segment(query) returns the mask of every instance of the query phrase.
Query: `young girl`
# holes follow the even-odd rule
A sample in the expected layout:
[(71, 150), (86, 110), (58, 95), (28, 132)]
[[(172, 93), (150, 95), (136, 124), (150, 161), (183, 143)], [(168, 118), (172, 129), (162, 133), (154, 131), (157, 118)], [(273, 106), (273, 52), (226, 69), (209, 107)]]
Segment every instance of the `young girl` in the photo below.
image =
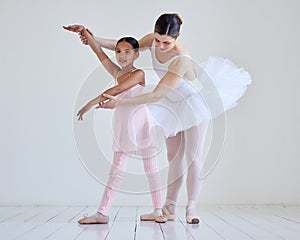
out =
[[(78, 221), (79, 224), (109, 223), (109, 211), (116, 193), (116, 189), (119, 185), (124, 171), (131, 154), (136, 153), (140, 153), (143, 158), (145, 172), (148, 178), (152, 199), (154, 209), (153, 213), (155, 222), (163, 223), (167, 221), (166, 217), (162, 216), (162, 196), (160, 188), (160, 182), (157, 159), (155, 154), (157, 150), (155, 143), (150, 136), (151, 122), (146, 105), (138, 105), (140, 106), (123, 107), (116, 109), (115, 118), (122, 123), (114, 124), (114, 135), (113, 152), (114, 150), (113, 164), (111, 168), (107, 185), (103, 194), (99, 209), (93, 216), (86, 216)], [(137, 40), (131, 37), (125, 37), (118, 40), (115, 49), (116, 58), (121, 68), (114, 64), (103, 51), (100, 46), (89, 32), (81, 25), (80, 33), (88, 39), (89, 45), (107, 70), (117, 81), (117, 85), (107, 90), (102, 94), (87, 103), (77, 114), (79, 120), (83, 120), (83, 115), (93, 106), (107, 99), (103, 94), (118, 95), (119, 98), (128, 97), (133, 97), (142, 94), (145, 83), (144, 74), (142, 70), (135, 68), (133, 64), (139, 55), (139, 45)]]

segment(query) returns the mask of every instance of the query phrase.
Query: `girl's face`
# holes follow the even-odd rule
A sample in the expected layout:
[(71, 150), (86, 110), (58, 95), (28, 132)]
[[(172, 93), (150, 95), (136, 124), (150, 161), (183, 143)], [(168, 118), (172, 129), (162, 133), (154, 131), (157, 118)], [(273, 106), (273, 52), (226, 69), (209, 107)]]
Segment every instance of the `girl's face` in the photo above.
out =
[(135, 52), (135, 51), (131, 44), (130, 44), (127, 42), (123, 41), (118, 43), (115, 49), (115, 55), (118, 62), (122, 68), (124, 68), (128, 66), (133, 64), (134, 60), (138, 57), (138, 52)]
[(155, 43), (156, 48), (157, 48), (162, 52), (167, 52), (174, 48), (176, 39), (173, 37), (166, 35), (161, 35), (157, 33), (154, 33)]

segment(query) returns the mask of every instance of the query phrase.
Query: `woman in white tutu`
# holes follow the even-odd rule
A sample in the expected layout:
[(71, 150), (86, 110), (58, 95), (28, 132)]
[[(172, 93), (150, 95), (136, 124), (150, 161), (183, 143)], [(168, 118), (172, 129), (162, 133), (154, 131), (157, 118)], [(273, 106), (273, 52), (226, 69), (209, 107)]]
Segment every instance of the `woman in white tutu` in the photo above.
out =
[[(155, 23), (154, 33), (148, 34), (139, 40), (140, 48), (151, 50), (153, 67), (160, 79), (153, 91), (131, 98), (119, 99), (109, 95), (105, 95), (111, 101), (101, 104), (101, 108), (114, 108), (119, 106), (143, 104), (147, 103), (157, 125), (162, 127), (166, 138), (169, 166), (167, 197), (162, 211), (170, 221), (175, 219), (175, 208), (179, 191), (183, 181), (183, 155), (185, 154), (188, 166), (186, 184), (187, 189), (186, 222), (192, 224), (198, 224), (200, 220), (196, 213), (196, 203), (198, 199), (201, 187), (200, 173), (203, 161), (203, 148), (210, 119), (222, 113), (226, 110), (236, 105), (236, 101), (244, 94), (247, 85), (251, 84), (251, 77), (246, 71), (238, 68), (227, 59), (212, 57), (198, 66), (198, 72), (195, 68), (195, 63), (191, 60), (188, 50), (176, 39), (180, 34), (180, 28), (182, 21), (177, 13), (162, 14)], [(97, 38), (99, 44), (103, 47), (110, 49), (114, 48), (116, 41), (101, 38)], [(204, 89), (200, 91), (194, 87), (191, 80), (199, 79)], [(141, 215), (141, 220), (151, 220), (155, 216), (152, 213)], [(69, 30), (76, 32), (76, 25), (72, 25)], [(81, 36), (82, 42), (86, 43), (87, 39)]]

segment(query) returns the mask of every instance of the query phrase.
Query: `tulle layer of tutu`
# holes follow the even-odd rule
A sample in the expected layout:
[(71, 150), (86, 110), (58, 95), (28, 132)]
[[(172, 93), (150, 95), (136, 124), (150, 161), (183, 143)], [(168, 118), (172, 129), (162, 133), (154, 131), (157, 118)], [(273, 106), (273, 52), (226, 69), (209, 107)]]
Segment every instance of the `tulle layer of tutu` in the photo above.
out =
[(208, 60), (200, 63), (200, 67), (204, 70), (205, 74), (207, 74), (208, 78), (214, 86), (206, 82), (203, 82), (203, 91), (212, 93), (217, 90), (225, 111), (237, 105), (237, 101), (242, 97), (247, 89), (247, 86), (251, 84), (252, 80), (250, 74), (242, 68), (237, 67), (234, 63), (227, 59), (220, 57), (209, 57)]
[[(182, 79), (180, 83), (164, 98), (158, 102), (148, 105), (149, 110), (156, 125), (162, 128), (166, 137), (175, 136), (178, 132), (186, 130), (203, 122), (218, 116), (227, 110), (237, 105), (238, 101), (244, 94), (248, 85), (250, 85), (252, 81), (250, 74), (242, 68), (237, 67), (236, 65), (229, 60), (219, 57), (210, 57), (205, 61), (200, 63), (196, 68), (198, 76), (194, 82)], [(195, 81), (200, 82), (201, 86), (197, 85)]]

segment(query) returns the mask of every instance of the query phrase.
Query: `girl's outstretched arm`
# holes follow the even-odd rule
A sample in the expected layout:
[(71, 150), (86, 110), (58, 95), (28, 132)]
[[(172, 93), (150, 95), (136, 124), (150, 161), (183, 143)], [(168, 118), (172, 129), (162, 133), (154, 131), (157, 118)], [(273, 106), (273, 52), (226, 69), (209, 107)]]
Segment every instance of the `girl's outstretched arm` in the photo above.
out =
[(98, 58), (109, 73), (115, 78), (117, 77), (117, 73), (121, 70), (120, 69), (114, 62), (113, 63), (110, 59), (102, 49), (102, 48), (95, 39), (89, 32), (86, 28), (83, 27), (81, 33), (81, 35), (86, 37), (88, 41), (88, 44), (96, 54)]
[(112, 62), (103, 50), (101, 45), (99, 45), (98, 41), (94, 38), (92, 33), (82, 25), (72, 25), (68, 26), (63, 26), (64, 29), (70, 31), (78, 33), (81, 37), (86, 39), (86, 41), (91, 48), (96, 54), (98, 58), (109, 73), (115, 78), (116, 78), (117, 74), (120, 70), (120, 69), (116, 64)]
[[(107, 97), (103, 96), (103, 95), (107, 94), (111, 96), (115, 96), (129, 89), (138, 84), (144, 85), (144, 72), (141, 70), (137, 70), (132, 73), (130, 78), (126, 81), (106, 90), (101, 94), (87, 103), (77, 114), (78, 118), (78, 120), (83, 120), (83, 116), (86, 112), (90, 110), (90, 108), (97, 104), (104, 101), (108, 99)], [(95, 108), (99, 108), (99, 105), (98, 107)]]
[(105, 108), (112, 109), (120, 106), (131, 105), (146, 104), (144, 103), (156, 102), (158, 101), (167, 95), (177, 84), (180, 80), (180, 77), (172, 73), (167, 73), (155, 88), (152, 92), (139, 95), (135, 97), (134, 97), (119, 99), (106, 93), (105, 95), (103, 96), (110, 100), (106, 102), (100, 102), (100, 104), (99, 104), (101, 108)]

